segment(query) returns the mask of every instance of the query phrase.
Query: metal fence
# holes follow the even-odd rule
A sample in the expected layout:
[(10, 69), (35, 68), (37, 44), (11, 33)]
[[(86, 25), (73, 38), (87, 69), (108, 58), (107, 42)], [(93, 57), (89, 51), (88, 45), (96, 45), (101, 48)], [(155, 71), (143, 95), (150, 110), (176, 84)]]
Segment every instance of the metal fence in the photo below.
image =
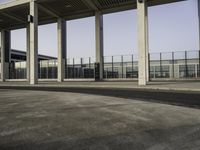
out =
[(89, 57), (90, 58), (84, 58), (74, 59), (76, 58), (70, 59), (66, 59), (65, 66), (65, 78), (68, 79), (86, 78), (94, 78), (94, 66), (95, 60), (93, 58)]
[(198, 78), (200, 73), (199, 72), (200, 56), (199, 58), (200, 52), (198, 51), (182, 51), (184, 52), (180, 52), (162, 53), (156, 53), (150, 54), (150, 77), (153, 78), (169, 78), (173, 79), (186, 78)]
[(108, 79), (111, 78), (138, 78), (138, 60), (137, 55), (122, 55), (120, 56), (105, 56), (104, 59), (104, 78)]
[(38, 71), (38, 75), (39, 79), (56, 79), (57, 77), (57, 60), (55, 59), (51, 60), (43, 60), (39, 61), (38, 68), (39, 68)]
[[(149, 71), (150, 79), (179, 79), (183, 78), (187, 79), (192, 78), (199, 78), (200, 76), (200, 51), (183, 51), (179, 52), (173, 52), (157, 53), (153, 53), (149, 54)], [(138, 55), (125, 55), (121, 56), (116, 56), (104, 57), (104, 78), (138, 78)]]
[[(175, 52), (153, 53), (149, 53), (149, 71), (150, 79), (189, 79), (200, 78), (200, 51), (183, 51), (181, 52)], [(104, 60), (104, 78), (107, 79), (138, 79), (138, 55), (122, 55), (120, 56), (105, 56), (103, 60)], [(83, 79), (94, 78), (95, 68), (94, 69), (95, 59), (90, 57), (88, 58), (83, 58), (75, 59), (77, 58), (70, 59), (66, 59), (65, 64), (65, 79)], [(43, 60), (38, 62), (38, 79), (57, 79), (57, 58), (52, 60)], [(26, 61), (20, 62), (13, 62), (9, 63), (9, 73), (8, 79), (26, 79)]]
[(9, 63), (9, 79), (26, 79), (27, 76), (26, 61), (22, 61), (20, 62), (13, 62)]

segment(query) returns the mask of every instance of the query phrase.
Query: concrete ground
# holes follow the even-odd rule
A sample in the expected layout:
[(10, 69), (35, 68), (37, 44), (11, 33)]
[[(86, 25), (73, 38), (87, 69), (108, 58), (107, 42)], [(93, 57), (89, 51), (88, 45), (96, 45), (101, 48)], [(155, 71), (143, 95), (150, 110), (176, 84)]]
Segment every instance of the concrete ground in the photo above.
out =
[[(125, 98), (120, 98), (116, 96), (106, 96), (90, 94), (85, 94), (65, 92), (21, 90), (1, 89), (0, 92), (0, 150), (199, 150), (200, 144), (200, 109), (170, 105), (161, 103), (149, 102), (149, 99)], [(194, 99), (199, 98), (194, 96)]]

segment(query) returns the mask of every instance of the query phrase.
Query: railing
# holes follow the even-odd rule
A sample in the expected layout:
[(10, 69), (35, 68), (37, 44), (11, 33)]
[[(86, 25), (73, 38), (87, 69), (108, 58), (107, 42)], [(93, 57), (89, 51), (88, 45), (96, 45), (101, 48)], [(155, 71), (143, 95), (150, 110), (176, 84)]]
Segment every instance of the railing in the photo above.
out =
[[(184, 51), (182, 52), (175, 52), (153, 53), (149, 53), (149, 74), (151, 79), (182, 79), (180, 78), (189, 79), (200, 78), (200, 51)], [(138, 55), (123, 55), (119, 56), (104, 56), (104, 78), (107, 79), (138, 79)], [(94, 67), (95, 59), (91, 58), (81, 58), (77, 59), (73, 58), (74, 59), (66, 59), (65, 64), (65, 79), (83, 79), (94, 78), (95, 69)], [(58, 64), (56, 59), (52, 60), (43, 60), (38, 62), (38, 79), (57, 79), (57, 66)], [(10, 79), (26, 79), (27, 75), (26, 70), (26, 64), (25, 60), (20, 62), (13, 62), (9, 63), (9, 70), (7, 78)]]

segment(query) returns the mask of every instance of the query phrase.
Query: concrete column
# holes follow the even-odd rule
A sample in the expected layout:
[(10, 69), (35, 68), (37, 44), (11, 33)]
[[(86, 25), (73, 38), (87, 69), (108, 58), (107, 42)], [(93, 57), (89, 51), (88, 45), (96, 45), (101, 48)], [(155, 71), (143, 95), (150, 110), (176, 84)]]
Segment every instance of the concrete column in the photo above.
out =
[(100, 80), (104, 79), (103, 78), (103, 54), (104, 56), (103, 51), (103, 14), (102, 16), (101, 12), (96, 12), (95, 15), (95, 21), (96, 37), (96, 63), (99, 63), (100, 65)]
[(33, 0), (30, 3), (30, 16), (32, 16), (32, 20), (29, 23), (30, 28), (30, 32), (28, 34), (30, 41), (30, 53), (29, 57), (30, 61), (30, 77), (29, 75), (30, 80), (30, 84), (36, 84), (38, 80), (38, 7), (37, 3)]
[(138, 25), (138, 42), (139, 58), (138, 62), (139, 78), (139, 85), (146, 85), (148, 81), (149, 77), (149, 73), (148, 68), (149, 66), (147, 61), (148, 61), (148, 26), (147, 22), (148, 16), (148, 8), (146, 0), (139, 2), (139, 0), (137, 0), (137, 7)]
[(27, 81), (30, 82), (30, 35), (29, 37), (30, 33), (30, 26), (28, 25), (26, 29), (27, 36), (26, 34), (27, 41), (27, 45), (26, 56), (26, 71), (27, 75), (26, 73), (27, 77)]
[(64, 80), (65, 76), (65, 67), (66, 51), (66, 22), (65, 20), (60, 18), (61, 19), (58, 19), (57, 29), (58, 33), (58, 82), (62, 82)]
[(150, 64), (149, 60), (150, 62), (149, 49), (149, 35), (148, 28), (149, 30), (148, 21), (148, 8), (147, 6), (147, 10), (146, 23), (146, 61), (147, 59), (146, 64), (146, 71), (147, 73), (146, 78), (148, 79), (146, 79), (148, 83), (150, 81), (150, 77), (149, 73), (150, 69), (149, 66), (150, 68)]
[(1, 80), (4, 81), (9, 78), (9, 64), (11, 60), (11, 38), (10, 31), (2, 30), (1, 33)]

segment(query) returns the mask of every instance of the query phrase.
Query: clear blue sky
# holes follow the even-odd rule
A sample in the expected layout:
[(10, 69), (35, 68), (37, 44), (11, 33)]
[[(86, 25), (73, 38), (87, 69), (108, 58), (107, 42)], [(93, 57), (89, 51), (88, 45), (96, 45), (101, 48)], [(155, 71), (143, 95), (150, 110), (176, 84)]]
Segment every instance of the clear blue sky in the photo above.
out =
[[(198, 26), (197, 0), (186, 0), (188, 1), (170, 4), (159, 6), (149, 7), (149, 40), (150, 52), (180, 51), (187, 50), (195, 50), (199, 49), (199, 39), (198, 35), (199, 31)], [(104, 51), (105, 55), (116, 55), (137, 53), (137, 21), (136, 10), (131, 10), (123, 12), (106, 15), (104, 15)], [(95, 56), (95, 36), (94, 17), (87, 18), (69, 21), (67, 23), (67, 51), (68, 57), (91, 57)], [(39, 53), (52, 56), (57, 56), (57, 41), (56, 24), (49, 24), (51, 25), (39, 26)], [(12, 48), (16, 49), (25, 50), (26, 46), (26, 36), (25, 29), (20, 30), (12, 31)], [(5, 0), (0, 0), (0, 1), (7, 1)]]

